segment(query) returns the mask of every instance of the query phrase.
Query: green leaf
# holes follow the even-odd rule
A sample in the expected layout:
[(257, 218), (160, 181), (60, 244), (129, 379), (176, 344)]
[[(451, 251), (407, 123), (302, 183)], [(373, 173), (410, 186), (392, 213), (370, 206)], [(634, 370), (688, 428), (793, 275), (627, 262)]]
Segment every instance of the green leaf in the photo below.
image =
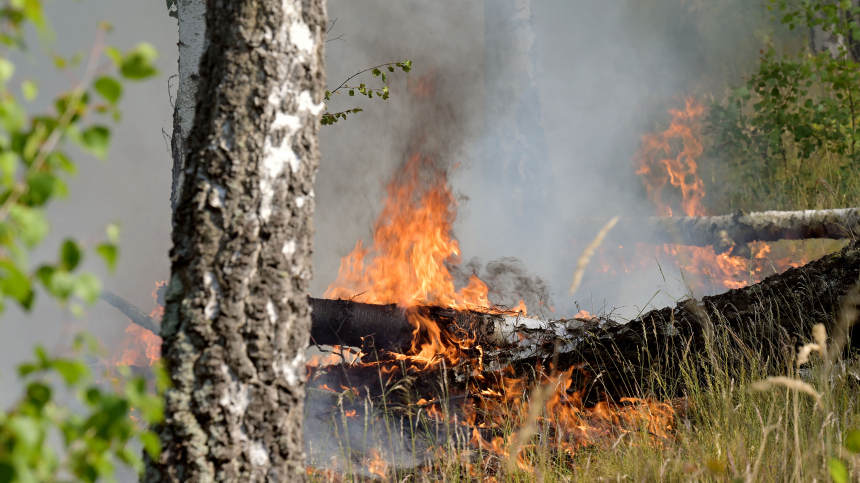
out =
[(152, 45), (144, 42), (139, 44), (122, 58), (120, 69), (121, 74), (125, 77), (132, 80), (142, 80), (157, 74), (157, 70), (152, 63), (157, 57), (157, 51)]
[(97, 301), (102, 290), (101, 284), (99, 280), (95, 275), (87, 273), (79, 275), (74, 284), (74, 294), (89, 304), (93, 304)]
[(74, 277), (66, 271), (58, 270), (54, 270), (51, 274), (47, 287), (52, 294), (62, 300), (66, 299), (76, 290), (76, 281)]
[(860, 430), (853, 430), (848, 433), (844, 445), (846, 449), (847, 449), (853, 453), (860, 454)]
[(15, 67), (13, 63), (7, 59), (0, 57), (0, 83), (5, 83), (13, 76), (15, 71)]
[(89, 369), (86, 365), (79, 361), (58, 359), (52, 363), (53, 368), (59, 373), (67, 385), (71, 386), (89, 377), (90, 373)]
[(381, 74), (382, 80), (383, 83), (387, 82), (387, 78), (385, 73), (384, 72)]
[(382, 73), (379, 68), (374, 68), (371, 73), (372, 73), (373, 76), (376, 77), (380, 76)]
[(21, 205), (16, 203), (10, 210), (10, 219), (12, 219), (18, 230), (18, 235), (20, 239), (26, 246), (31, 248), (36, 246), (42, 240), (49, 230), (49, 225), (42, 210)]
[(0, 154), (0, 176), (2, 176), (2, 184), (9, 186), (13, 183), (18, 164), (18, 157), (14, 152), (6, 151)]
[(82, 252), (78, 244), (73, 239), (66, 239), (61, 248), (60, 255), (60, 259), (65, 269), (71, 271), (77, 267), (82, 257)]
[(110, 272), (115, 270), (119, 252), (118, 248), (116, 245), (109, 243), (105, 243), (98, 245), (95, 249), (96, 253), (104, 260)]
[(114, 78), (107, 76), (103, 76), (96, 80), (94, 84), (95, 90), (111, 104), (116, 104), (122, 93), (122, 85)]
[(348, 95), (350, 96), (354, 96), (354, 89), (353, 91), (352, 89), (348, 91)]
[(151, 432), (145, 432), (140, 435), (140, 439), (146, 451), (150, 456), (154, 460), (158, 460), (157, 459), (161, 453), (162, 449), (159, 437), (155, 434)]
[(31, 281), (14, 263), (9, 260), (2, 260), (0, 263), (0, 290), (4, 296), (8, 296), (18, 301), (21, 306), (28, 310), (31, 308), (34, 298)]
[(22, 201), (32, 206), (40, 206), (46, 203), (54, 193), (56, 185), (54, 174), (42, 171), (38, 171), (27, 176), (27, 185), (28, 189), (25, 197), (22, 197)]
[(33, 418), (25, 416), (19, 416), (8, 420), (8, 427), (15, 435), (20, 442), (29, 447), (36, 447), (39, 443), (41, 433), (38, 422)]
[(110, 243), (115, 244), (119, 244), (120, 226), (118, 223), (110, 223), (106, 228), (106, 232)]
[(38, 85), (35, 81), (31, 80), (27, 80), (22, 83), (21, 87), (23, 96), (27, 101), (31, 101), (35, 99), (38, 95)]
[(110, 46), (105, 48), (105, 53), (114, 63), (118, 67), (122, 65), (123, 56), (120, 50), (115, 47)]
[(834, 458), (830, 458), (828, 464), (830, 474), (832, 479), (834, 483), (847, 483), (849, 480), (849, 474), (847, 469), (842, 461), (838, 459)]
[(110, 133), (109, 129), (103, 126), (92, 126), (84, 131), (81, 136), (81, 141), (85, 149), (101, 159), (105, 159), (106, 158), (110, 142)]

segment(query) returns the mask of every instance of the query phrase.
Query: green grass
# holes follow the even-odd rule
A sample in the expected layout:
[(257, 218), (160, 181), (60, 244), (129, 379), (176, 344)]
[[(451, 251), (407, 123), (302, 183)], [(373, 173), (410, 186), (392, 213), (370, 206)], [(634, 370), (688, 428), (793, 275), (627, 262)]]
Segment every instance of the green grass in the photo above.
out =
[(786, 163), (778, 159), (763, 160), (751, 155), (749, 158), (728, 160), (720, 158), (704, 159), (700, 164), (700, 174), (705, 184), (706, 197), (703, 201), (709, 210), (716, 214), (734, 213), (742, 209), (747, 212), (774, 210), (808, 210), (829, 209), (860, 206), (860, 167), (848, 157), (825, 152), (817, 152), (807, 159), (797, 157), (789, 140), (784, 139), (784, 143), (789, 146)]

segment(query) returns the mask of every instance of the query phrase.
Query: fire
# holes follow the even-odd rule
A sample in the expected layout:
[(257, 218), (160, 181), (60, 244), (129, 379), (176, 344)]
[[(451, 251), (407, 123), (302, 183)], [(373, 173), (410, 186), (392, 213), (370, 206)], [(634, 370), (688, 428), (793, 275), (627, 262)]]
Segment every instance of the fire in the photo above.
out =
[[(121, 343), (120, 350), (115, 353), (113, 360), (113, 366), (135, 366), (146, 367), (151, 366), (161, 358), (162, 338), (150, 331), (131, 322), (126, 329), (126, 335)], [(167, 281), (157, 282), (151, 294), (156, 305), (148, 315), (159, 322), (163, 318), (164, 308), (160, 295), (166, 287)]]
[(522, 429), (510, 438), (494, 437), (489, 441), (482, 436), (478, 428), (494, 427), (512, 423), (521, 428), (530, 428), (532, 433), (552, 436), (547, 441), (558, 451), (573, 455), (579, 448), (617, 439), (622, 434), (645, 429), (656, 442), (670, 439), (676, 413), (670, 404), (638, 398), (623, 398), (617, 403), (602, 401), (591, 407), (584, 405), (582, 392), (573, 387), (574, 373), (578, 372), (588, 380), (590, 374), (579, 367), (572, 367), (560, 373), (544, 373), (538, 365), (539, 383), (528, 398), (523, 397), (529, 390), (529, 383), (524, 379), (501, 376), (501, 385), (505, 394), (494, 394), (480, 399), (467, 410), (468, 423), (473, 427), (470, 443), (487, 451), (491, 451), (515, 462), (518, 468), (527, 471), (532, 468), (526, 455), (533, 446), (530, 442), (530, 434)]
[[(514, 457), (518, 468), (531, 469), (528, 454), (535, 443), (528, 429), (552, 435), (552, 446), (555, 451), (572, 454), (579, 448), (618, 438), (618, 434), (645, 429), (656, 438), (670, 438), (675, 414), (670, 405), (649, 400), (629, 399), (587, 405), (582, 383), (590, 377), (584, 369), (575, 366), (564, 371), (543, 371), (538, 361), (531, 376), (515, 377), (511, 366), (492, 371), (483, 366), (484, 348), (474, 334), (451, 332), (428, 316), (430, 305), (460, 310), (526, 315), (524, 302), (511, 310), (494, 307), (488, 298), (488, 287), (474, 275), (465, 286), (457, 289), (449, 267), (460, 262), (460, 246), (451, 234), (457, 205), (447, 183), (446, 172), (435, 167), (427, 156), (415, 153), (387, 185), (387, 197), (374, 227), (372, 244), (367, 248), (360, 240), (352, 252), (342, 259), (337, 279), (328, 287), (325, 297), (380, 304), (395, 304), (406, 309), (407, 317), (415, 327), (412, 345), (406, 354), (386, 354), (379, 361), (359, 362), (350, 367), (357, 372), (367, 370), (385, 387), (398, 387), (400, 378), (415, 379), (430, 374), (428, 367), (470, 375), (459, 387), (466, 390), (454, 398), (463, 401), (459, 408), (451, 405), (451, 401), (432, 392), (432, 385), (423, 383), (417, 388), (422, 396), (411, 406), (417, 408), (419, 415), (436, 424), (449, 424), (469, 429), (471, 447), (490, 451), (501, 458)], [(326, 367), (323, 360), (314, 360), (309, 367), (309, 385), (324, 390), (340, 386), (345, 396), (357, 401), (371, 401), (371, 391), (336, 366)], [(385, 478), (389, 470), (376, 448), (365, 452), (364, 465), (369, 473)], [(499, 428), (521, 428), (511, 437), (498, 436)], [(581, 311), (574, 317), (585, 320), (594, 318), (587, 311)], [(355, 405), (348, 410), (366, 411), (366, 407)]]
[[(682, 212), (688, 216), (704, 216), (706, 212), (701, 202), (705, 194), (703, 182), (697, 172), (697, 159), (703, 152), (703, 148), (698, 139), (701, 132), (701, 119), (705, 107), (688, 97), (685, 101), (685, 108), (681, 110), (669, 109), (672, 120), (668, 129), (661, 133), (654, 133), (641, 136), (642, 145), (633, 161), (637, 173), (642, 179), (650, 199), (655, 206), (660, 216), (673, 216), (673, 210), (662, 201), (662, 190), (668, 184), (680, 189), (682, 197)], [(680, 150), (676, 147), (680, 141)]]
[(394, 303), (406, 307), (422, 304), (449, 307), (464, 310), (486, 310), (493, 307), (487, 297), (488, 287), (475, 276), (471, 277), (467, 286), (457, 290), (446, 264), (459, 264), (461, 254), (458, 242), (452, 236), (451, 232), (456, 213), (456, 202), (448, 186), (445, 172), (433, 166), (428, 158), (415, 153), (387, 186), (388, 195), (381, 213), (375, 224), (372, 248), (366, 249), (360, 240), (353, 251), (342, 260), (337, 279), (325, 291), (325, 298), (339, 298), (381, 304)]
[(367, 463), (367, 468), (370, 473), (380, 477), (385, 481), (387, 477), (388, 464), (383, 460), (379, 451), (372, 448), (370, 452), (370, 457)]
[(465, 310), (527, 314), (527, 308), (522, 301), (512, 310), (495, 308), (488, 298), (488, 287), (476, 276), (470, 276), (467, 286), (457, 289), (447, 265), (457, 265), (462, 260), (459, 245), (452, 235), (452, 225), (456, 216), (456, 201), (448, 186), (446, 172), (433, 165), (429, 158), (415, 153), (386, 187), (388, 195), (374, 228), (372, 248), (365, 248), (360, 240), (353, 251), (342, 259), (337, 279), (325, 291), (325, 298), (349, 299), (367, 303), (388, 304), (392, 303), (408, 308), (407, 317), (416, 329), (410, 354), (402, 355), (426, 366), (445, 360), (450, 363), (457, 363), (461, 352), (469, 347), (471, 341), (454, 339), (446, 336), (435, 323), (422, 314), (420, 306), (431, 305)]
[[(703, 154), (703, 147), (699, 139), (702, 129), (701, 119), (705, 111), (703, 106), (691, 98), (686, 98), (684, 109), (669, 109), (672, 120), (668, 129), (660, 133), (647, 134), (641, 137), (641, 146), (633, 159), (636, 174), (640, 176), (650, 199), (659, 216), (674, 216), (675, 210), (663, 199), (665, 186), (670, 185), (681, 192), (680, 209), (685, 216), (704, 216), (708, 214), (702, 202), (705, 196), (704, 184), (698, 173), (697, 159)], [(688, 281), (702, 292), (714, 292), (740, 288), (759, 282), (767, 276), (794, 267), (803, 265), (810, 259), (808, 255), (791, 248), (779, 256), (771, 255), (772, 245), (761, 242), (749, 243), (751, 257), (733, 256), (729, 253), (717, 253), (712, 246), (700, 247), (669, 244), (659, 246), (636, 244), (636, 259), (640, 268), (644, 268), (656, 258), (663, 263), (674, 263), (687, 275), (693, 275)], [(636, 263), (631, 264), (624, 261), (621, 268), (627, 273), (634, 271)], [(604, 260), (604, 274), (618, 269), (607, 264), (601, 251), (601, 256)]]

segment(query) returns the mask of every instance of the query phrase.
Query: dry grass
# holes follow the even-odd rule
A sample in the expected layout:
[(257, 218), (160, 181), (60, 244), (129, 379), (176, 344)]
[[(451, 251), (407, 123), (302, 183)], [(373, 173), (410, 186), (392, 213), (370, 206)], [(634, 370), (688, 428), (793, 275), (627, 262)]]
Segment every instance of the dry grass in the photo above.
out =
[[(578, 449), (574, 454), (556, 451), (550, 424), (535, 422), (541, 411), (530, 411), (527, 420), (504, 429), (507, 440), (525, 448), (522, 453), (532, 466), (524, 472), (508, 461), (455, 438), (428, 458), (426, 453), (415, 457), (428, 462), (422, 468), (384, 471), (387, 481), (475, 481), (484, 480), (517, 482), (668, 481), (841, 481), (831, 477), (831, 466), (838, 460), (850, 474), (848, 481), (860, 481), (860, 456), (847, 451), (842, 444), (850, 431), (860, 429), (860, 353), (846, 359), (827, 357), (827, 342), (818, 329), (813, 340), (798, 353), (792, 340), (775, 341), (783, 349), (770, 356), (737, 344), (738, 338), (726, 330), (717, 329), (706, 353), (688, 354), (682, 362), (681, 380), (672, 382), (687, 388), (671, 439), (656, 438), (643, 427), (600, 438), (592, 445)], [(311, 476), (313, 481), (368, 481), (366, 476), (320, 471)], [(658, 385), (666, 386), (667, 381), (652, 381)], [(839, 322), (849, 321), (844, 314)]]

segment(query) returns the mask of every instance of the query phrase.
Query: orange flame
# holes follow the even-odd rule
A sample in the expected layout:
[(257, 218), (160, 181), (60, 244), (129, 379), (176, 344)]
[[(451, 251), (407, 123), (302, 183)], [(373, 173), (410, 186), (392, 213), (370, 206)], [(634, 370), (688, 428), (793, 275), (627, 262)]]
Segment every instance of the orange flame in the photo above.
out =
[(369, 461), (367, 463), (367, 467), (369, 472), (380, 477), (384, 480), (387, 480), (388, 465), (386, 461), (382, 459), (380, 452), (373, 448), (371, 448)]
[[(113, 366), (137, 366), (144, 367), (151, 366), (160, 359), (161, 355), (162, 338), (150, 331), (136, 324), (130, 323), (126, 329), (126, 335), (121, 343), (120, 350), (115, 353)], [(159, 302), (159, 291), (167, 286), (167, 281), (157, 282), (151, 294), (156, 305), (149, 315), (154, 319), (160, 321), (164, 313), (164, 307)]]
[[(381, 213), (375, 224), (372, 249), (365, 249), (360, 240), (352, 252), (342, 259), (337, 279), (329, 286), (324, 296), (328, 298), (352, 299), (368, 303), (394, 303), (406, 307), (422, 304), (428, 304), (465, 310), (488, 309), (492, 306), (487, 297), (488, 287), (474, 275), (466, 287), (456, 291), (453, 279), (446, 265), (459, 263), (460, 252), (459, 243), (451, 236), (452, 224), (456, 216), (456, 202), (448, 186), (445, 172), (433, 166), (427, 158), (415, 153), (387, 186), (388, 195)], [(372, 257), (365, 265), (365, 258)]]
[[(673, 216), (673, 210), (662, 201), (662, 190), (668, 183), (682, 191), (682, 211), (688, 216), (702, 216), (707, 213), (701, 203), (705, 194), (704, 185), (697, 172), (697, 159), (703, 152), (703, 148), (697, 137), (702, 133), (700, 119), (705, 109), (691, 98), (687, 98), (685, 109), (681, 110), (669, 109), (672, 121), (668, 129), (662, 133), (645, 135), (641, 137), (642, 145), (633, 160), (638, 175), (643, 179), (648, 195), (660, 216)], [(681, 143), (680, 150), (675, 149), (678, 139)]]

